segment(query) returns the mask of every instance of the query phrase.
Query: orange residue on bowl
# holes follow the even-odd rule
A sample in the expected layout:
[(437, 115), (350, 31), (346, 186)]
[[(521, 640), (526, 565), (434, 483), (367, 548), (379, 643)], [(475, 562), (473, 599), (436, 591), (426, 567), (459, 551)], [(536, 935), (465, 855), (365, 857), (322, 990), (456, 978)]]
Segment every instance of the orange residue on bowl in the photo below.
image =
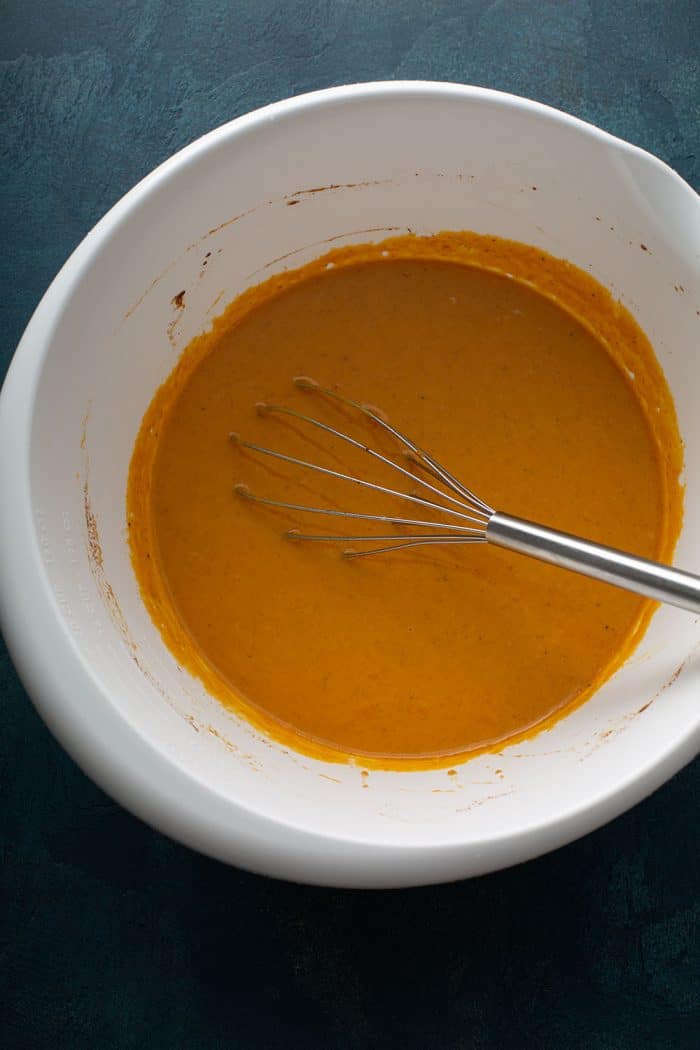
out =
[(289, 544), (280, 534), (305, 522), (293, 513), (256, 507), (234, 496), (236, 482), (284, 501), (379, 511), (378, 494), (251, 455), (228, 440), (229, 432), (350, 473), (375, 474), (366, 454), (254, 409), (259, 401), (288, 405), (352, 433), (388, 454), (397, 451), (388, 435), (333, 403), (291, 385), (292, 376), (310, 375), (358, 400), (374, 404), (494, 506), (651, 557), (670, 560), (680, 528), (682, 448), (671, 396), (652, 348), (630, 313), (587, 273), (534, 247), (465, 232), (401, 238), (335, 250), (297, 270), (275, 276), (241, 295), (187, 348), (145, 414), (134, 450), (127, 494), (132, 560), (145, 602), (169, 649), (212, 693), (286, 746), (327, 759), (383, 768), (453, 767), (461, 760), (547, 728), (596, 690), (631, 653), (655, 609), (653, 602), (492, 547), (428, 548), (356, 562), (341, 559), (338, 546)]

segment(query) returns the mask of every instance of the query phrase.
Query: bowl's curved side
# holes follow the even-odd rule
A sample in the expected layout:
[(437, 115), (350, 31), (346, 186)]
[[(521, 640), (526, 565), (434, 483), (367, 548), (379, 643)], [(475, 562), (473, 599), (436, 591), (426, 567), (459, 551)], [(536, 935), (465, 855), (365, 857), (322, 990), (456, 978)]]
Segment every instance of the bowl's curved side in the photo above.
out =
[[(147, 732), (136, 717), (127, 717), (86, 658), (79, 613), (72, 616), (67, 599), (49, 581), (50, 561), (71, 555), (72, 548), (58, 549), (42, 532), (44, 508), (36, 501), (40, 486), (32, 485), (35, 408), (46, 361), (76, 290), (108, 242), (137, 212), (141, 214), (177, 180), (195, 173), (199, 164), (234, 140), (279, 126), (289, 119), (313, 118), (335, 106), (401, 98), (445, 100), (454, 105), (476, 101), (549, 122), (598, 144), (647, 205), (650, 193), (662, 201), (669, 223), (696, 232), (700, 223), (700, 208), (695, 193), (660, 161), (582, 122), (535, 103), (480, 89), (441, 84), (391, 83), (330, 89), (272, 105), (212, 132), (167, 161), (130, 192), (102, 219), (62, 268), (35, 313), (16, 352), (0, 400), (0, 624), (19, 673), (47, 725), (83, 769), (112, 796), (149, 823), (202, 852), (256, 871), (302, 881), (349, 886), (399, 886), (441, 881), (480, 874), (536, 856), (598, 827), (650, 793), (696, 754), (700, 744), (700, 715), (664, 725), (663, 734), (634, 768), (627, 766), (616, 776), (602, 774), (583, 802), (560, 807), (553, 817), (521, 818), (517, 829), (489, 833), (482, 827), (466, 828), (463, 840), (454, 832), (434, 841), (387, 827), (387, 841), (381, 841), (381, 823), (367, 836), (357, 820), (334, 832), (329, 821), (314, 829), (314, 815), (296, 822), (287, 814), (276, 820), (271, 809), (250, 799), (231, 797), (191, 771), (183, 755), (191, 742), (179, 739), (174, 751), (162, 742), (172, 731), (171, 712), (153, 705)], [(685, 375), (680, 367), (674, 388), (681, 389)]]

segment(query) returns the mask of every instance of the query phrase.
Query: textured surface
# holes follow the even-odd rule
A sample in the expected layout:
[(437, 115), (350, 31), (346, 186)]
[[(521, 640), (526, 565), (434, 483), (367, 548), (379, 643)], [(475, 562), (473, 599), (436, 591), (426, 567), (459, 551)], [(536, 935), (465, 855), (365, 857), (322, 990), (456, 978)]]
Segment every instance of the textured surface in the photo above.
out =
[[(700, 766), (691, 767), (627, 816), (580, 842), (517, 869), (454, 886), (379, 894), (329, 891), (285, 885), (228, 869), (165, 840), (114, 805), (65, 757), (33, 712), (4, 652), (0, 655), (1, 899), (0, 1044), (13, 1048), (288, 1048), (587, 1048), (696, 1047), (700, 1028), (699, 841)], [(63, 260), (101, 214), (156, 163), (212, 126), (261, 104), (304, 90), (355, 80), (414, 77), (466, 81), (514, 91), (572, 111), (661, 155), (698, 189), (700, 182), (700, 7), (695, 0), (496, 0), (326, 0), (126, 0), (117, 6), (95, 0), (0, 0), (0, 215), (0, 366), (3, 372), (34, 306)]]

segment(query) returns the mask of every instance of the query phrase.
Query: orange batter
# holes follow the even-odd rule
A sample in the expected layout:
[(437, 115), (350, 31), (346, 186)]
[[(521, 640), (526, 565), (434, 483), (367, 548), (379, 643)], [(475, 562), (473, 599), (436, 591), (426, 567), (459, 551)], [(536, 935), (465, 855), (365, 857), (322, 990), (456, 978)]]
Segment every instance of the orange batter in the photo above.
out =
[(261, 399), (307, 412), (393, 455), (397, 446), (379, 428), (321, 397), (294, 388), (291, 377), (306, 374), (352, 398), (373, 403), (494, 507), (650, 557), (670, 559), (680, 526), (682, 449), (670, 394), (651, 347), (630, 314), (586, 273), (537, 249), (492, 237), (455, 232), (430, 238), (406, 237), (335, 251), (303, 268), (274, 277), (235, 300), (209, 331), (192, 342), (146, 412), (132, 458), (127, 501), (132, 557), (144, 600), (170, 649), (214, 694), (275, 737), (304, 752), (386, 766), (436, 765), (507, 741), (549, 724), (591, 694), (631, 652), (654, 609), (652, 602), (491, 546), (431, 547), (352, 561), (341, 558), (343, 546), (286, 542), (284, 530), (353, 532), (354, 526), (261, 507), (234, 496), (234, 485), (242, 480), (257, 494), (293, 502), (397, 514), (397, 507), (372, 493), (248, 453), (228, 440), (231, 430), (254, 442), (396, 486), (397, 477), (376, 469), (366, 455), (279, 417), (257, 415), (254, 406)]

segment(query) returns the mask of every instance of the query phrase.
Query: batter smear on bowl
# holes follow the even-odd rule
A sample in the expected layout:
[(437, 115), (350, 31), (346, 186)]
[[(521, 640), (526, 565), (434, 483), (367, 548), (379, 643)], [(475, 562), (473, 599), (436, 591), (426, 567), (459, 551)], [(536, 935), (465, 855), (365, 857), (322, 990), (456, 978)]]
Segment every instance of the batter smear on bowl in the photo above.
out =
[[(126, 498), (132, 558), (144, 601), (170, 650), (217, 697), (289, 747), (326, 758), (405, 768), (452, 764), (461, 756), (497, 747), (547, 726), (585, 700), (619, 667), (639, 640), (656, 606), (648, 600), (490, 546), (425, 547), (348, 562), (336, 545), (288, 543), (280, 534), (300, 526), (300, 515), (235, 498), (237, 482), (286, 502), (387, 513), (381, 495), (251, 453), (229, 440), (230, 432), (349, 474), (367, 473), (362, 451), (298, 425), (289, 417), (264, 418), (254, 408), (260, 400), (309, 413), (309, 395), (292, 383), (293, 376), (310, 376), (352, 398), (365, 398), (495, 507), (661, 561), (670, 561), (682, 518), (682, 448), (671, 396), (650, 344), (630, 313), (584, 271), (525, 244), (463, 232), (393, 239), (341, 249), (246, 291), (186, 350), (146, 411), (133, 454)], [(390, 435), (332, 399), (316, 398), (311, 415), (392, 456), (397, 452)], [(347, 532), (347, 522), (330, 522), (321, 531)]]

